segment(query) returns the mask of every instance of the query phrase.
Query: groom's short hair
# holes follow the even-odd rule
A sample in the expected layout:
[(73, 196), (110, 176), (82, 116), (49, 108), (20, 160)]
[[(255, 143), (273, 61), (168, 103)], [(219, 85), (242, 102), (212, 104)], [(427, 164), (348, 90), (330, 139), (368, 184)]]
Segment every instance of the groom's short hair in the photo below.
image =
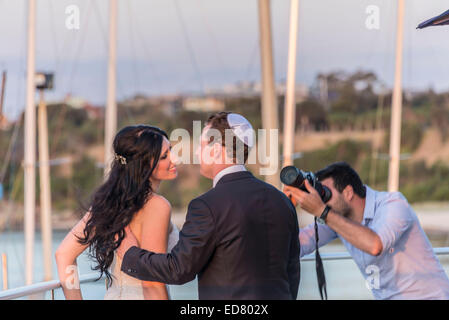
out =
[[(222, 111), (211, 115), (206, 122), (206, 125), (210, 125), (210, 128), (220, 131), (221, 145), (225, 147), (228, 155), (230, 157), (238, 163), (239, 157), (236, 156), (243, 153), (243, 159), (245, 164), (247, 160), (249, 153), (249, 148), (247, 144), (241, 143), (237, 143), (237, 137), (233, 133), (231, 128), (228, 122), (227, 117), (231, 112), (226, 112)], [(227, 145), (225, 137), (226, 130), (232, 134), (232, 145)], [(214, 139), (211, 136), (210, 139)], [(210, 140), (209, 143), (213, 141)]]

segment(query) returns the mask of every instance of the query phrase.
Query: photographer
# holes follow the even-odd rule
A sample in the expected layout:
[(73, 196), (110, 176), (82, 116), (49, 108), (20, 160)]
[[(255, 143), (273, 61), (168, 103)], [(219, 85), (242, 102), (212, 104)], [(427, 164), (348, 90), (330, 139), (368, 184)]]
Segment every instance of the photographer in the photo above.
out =
[[(374, 278), (374, 285), (370, 286), (375, 299), (449, 299), (449, 280), (433, 251), (431, 244), (421, 227), (418, 218), (402, 194), (398, 192), (378, 192), (364, 185), (356, 172), (347, 163), (337, 162), (315, 173), (318, 180), (331, 191), (332, 195), (326, 205), (317, 191), (305, 180), (306, 192), (294, 187), (286, 186), (283, 191), (292, 201), (294, 205), (299, 204), (301, 208), (324, 221), (324, 224), (318, 224), (319, 248), (339, 237), (369, 283)], [(316, 249), (314, 224), (300, 230), (301, 257), (312, 252)]]

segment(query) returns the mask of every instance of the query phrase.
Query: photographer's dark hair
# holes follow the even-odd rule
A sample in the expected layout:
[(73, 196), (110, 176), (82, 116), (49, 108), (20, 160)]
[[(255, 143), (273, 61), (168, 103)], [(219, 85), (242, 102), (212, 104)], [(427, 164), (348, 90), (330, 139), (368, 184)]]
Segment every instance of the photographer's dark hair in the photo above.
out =
[(227, 116), (232, 112), (219, 112), (210, 116), (206, 122), (206, 125), (211, 125), (211, 128), (215, 129), (219, 131), (221, 136), (221, 144), (226, 147), (226, 151), (229, 157), (232, 157), (237, 163), (239, 159), (238, 159), (237, 155), (243, 153), (243, 160), (245, 164), (247, 160), (249, 153), (249, 148), (246, 144), (242, 143), (237, 143), (237, 137), (232, 133), (233, 137), (232, 138), (232, 148), (226, 145), (225, 136), (226, 130), (232, 130), (227, 120)]
[(357, 173), (350, 165), (345, 162), (336, 162), (317, 172), (316, 173), (316, 177), (321, 181), (328, 178), (333, 178), (335, 188), (341, 193), (346, 187), (346, 186), (351, 185), (353, 189), (355, 194), (362, 198), (366, 198), (366, 189), (362, 181)]
[(124, 229), (132, 220), (134, 216), (145, 204), (153, 192), (151, 187), (150, 178), (158, 163), (162, 148), (163, 138), (168, 136), (164, 131), (156, 127), (144, 125), (128, 126), (120, 130), (113, 141), (113, 148), (116, 155), (111, 164), (111, 168), (107, 179), (94, 193), (89, 207), (90, 215), (83, 232), (83, 237), (79, 237), (78, 241), (84, 245), (89, 245), (89, 254), (98, 263), (92, 270), (98, 270), (107, 277), (108, 285), (112, 284), (112, 277), (108, 269), (113, 262), (114, 252), (120, 245), (125, 235)]

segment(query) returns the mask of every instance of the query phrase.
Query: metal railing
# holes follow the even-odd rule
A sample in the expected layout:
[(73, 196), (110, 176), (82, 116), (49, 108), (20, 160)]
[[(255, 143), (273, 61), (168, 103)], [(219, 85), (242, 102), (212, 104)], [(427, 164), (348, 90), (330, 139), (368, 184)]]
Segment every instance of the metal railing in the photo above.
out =
[[(51, 291), (52, 300), (54, 300), (54, 290), (61, 288), (60, 280), (51, 280), (53, 281), (42, 282), (31, 285), (3, 291), (0, 291), (0, 300), (8, 300), (26, 297)], [(329, 253), (321, 253), (322, 260), (332, 261), (337, 260), (347, 260), (352, 259), (351, 255), (347, 252), (331, 252)], [(89, 273), (91, 274), (86, 274), (79, 277), (80, 284), (94, 282), (98, 277), (98, 273)], [(449, 247), (441, 247), (433, 249), (436, 255), (449, 255)], [(312, 253), (301, 258), (301, 261), (314, 261), (316, 256)]]
[[(3, 291), (0, 291), (0, 300), (8, 300), (20, 298), (44, 293), (48, 291), (51, 291), (52, 300), (54, 300), (54, 290), (62, 288), (61, 284), (59, 280), (52, 280), (50, 281), (42, 282), (30, 285), (7, 290)], [(79, 282), (80, 284), (93, 282), (98, 279), (99, 275), (98, 273), (89, 273), (79, 277)]]
[[(351, 255), (347, 252), (330, 252), (328, 253), (320, 253), (322, 260), (345, 260), (352, 259)], [(437, 255), (449, 255), (449, 247), (441, 247), (437, 248), (434, 248), (434, 253)], [(315, 255), (314, 253), (305, 256), (301, 258), (301, 261), (314, 261), (315, 259)]]

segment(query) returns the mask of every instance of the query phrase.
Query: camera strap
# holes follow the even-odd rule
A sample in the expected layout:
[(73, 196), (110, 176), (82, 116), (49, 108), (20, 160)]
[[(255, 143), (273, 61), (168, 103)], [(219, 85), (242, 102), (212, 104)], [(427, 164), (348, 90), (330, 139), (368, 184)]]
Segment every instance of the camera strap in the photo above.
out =
[[(317, 278), (320, 295), (322, 300), (327, 300), (326, 280), (325, 278), (324, 269), (321, 257), (319, 251), (319, 237), (318, 232), (317, 217), (315, 217), (314, 220), (314, 225), (315, 235), (316, 245), (315, 256), (316, 268)], [(323, 299), (323, 291), (324, 293), (324, 297), (326, 298)]]

